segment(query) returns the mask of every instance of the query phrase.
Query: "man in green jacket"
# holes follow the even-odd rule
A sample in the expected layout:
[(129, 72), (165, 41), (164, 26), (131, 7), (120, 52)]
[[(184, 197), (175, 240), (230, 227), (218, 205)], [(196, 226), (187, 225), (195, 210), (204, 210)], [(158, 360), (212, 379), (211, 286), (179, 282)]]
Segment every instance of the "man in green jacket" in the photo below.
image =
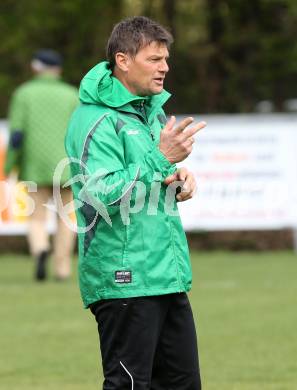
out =
[[(36, 77), (17, 88), (13, 95), (9, 111), (10, 138), (5, 169), (7, 176), (16, 169), (20, 181), (31, 182), (35, 187), (30, 188), (30, 196), (34, 203), (34, 212), (30, 215), (28, 237), (31, 254), (36, 258), (35, 278), (39, 281), (46, 280), (46, 264), (50, 248), (49, 237), (47, 230), (47, 209), (45, 205), (53, 195), (53, 185), (62, 185), (69, 177), (69, 173), (64, 172), (61, 183), (53, 183), (53, 176), (58, 162), (65, 157), (64, 142), (65, 134), (70, 116), (78, 103), (78, 94), (76, 88), (60, 80), (60, 76), (62, 69), (62, 60), (60, 54), (52, 50), (42, 48), (34, 56), (30, 65)], [(61, 219), (57, 219), (57, 229), (54, 240), (54, 271), (56, 278), (60, 280), (68, 278), (70, 274), (70, 260), (74, 239), (74, 234)], [(63, 201), (68, 204), (72, 198), (71, 190), (61, 188), (60, 194)]]
[(163, 88), (164, 79), (168, 71), (167, 59), (172, 37), (162, 26), (145, 17), (133, 17), (116, 24), (107, 45), (108, 62), (101, 62), (89, 71), (81, 82), (79, 94), (81, 104), (73, 114), (66, 136), (65, 147), (71, 162), (72, 184), (77, 214), (79, 245), (79, 279), (82, 298), (85, 306), (90, 308), (98, 323), (104, 376), (103, 389), (118, 390), (135, 389), (139, 390), (152, 389), (199, 390), (201, 385), (195, 327), (192, 313), (186, 292), (190, 291), (192, 276), (187, 243), (175, 202), (192, 198), (195, 190), (195, 177), (184, 168), (177, 169), (175, 163), (182, 161), (191, 153), (196, 132), (205, 126), (204, 121), (189, 127), (194, 118), (187, 118), (175, 126), (174, 116), (167, 122), (162, 106), (170, 96)]

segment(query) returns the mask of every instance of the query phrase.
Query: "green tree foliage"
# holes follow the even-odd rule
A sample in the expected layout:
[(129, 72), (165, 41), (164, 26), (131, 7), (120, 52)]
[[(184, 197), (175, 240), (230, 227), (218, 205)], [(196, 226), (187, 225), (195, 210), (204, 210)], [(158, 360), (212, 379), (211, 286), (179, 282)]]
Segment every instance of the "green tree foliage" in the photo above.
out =
[(1, 61), (0, 70), (0, 116), (5, 117), (9, 99), (15, 87), (30, 77), (29, 63), (33, 52), (40, 47), (50, 47), (59, 50), (65, 58), (64, 78), (77, 86), (83, 74), (92, 66), (104, 58), (106, 41), (114, 24), (122, 18), (135, 15), (144, 15), (154, 18), (169, 27), (175, 38), (169, 63), (171, 70), (167, 79), (167, 89), (174, 94), (168, 106), (169, 111), (177, 113), (188, 112), (246, 112), (253, 111), (258, 100), (271, 99), (278, 110), (282, 110), (284, 100), (297, 97), (296, 85), (297, 79), (297, 4), (295, 0), (88, 0), (60, 0), (56, 2), (48, 0), (0, 0), (0, 29), (1, 33), (0, 52)]
[(0, 29), (1, 33), (0, 52), (1, 61), (0, 70), (0, 118), (6, 115), (8, 100), (14, 88), (31, 76), (30, 69), (30, 61), (33, 53), (39, 48), (53, 48), (61, 52), (64, 58), (64, 78), (77, 86), (83, 74), (104, 57), (106, 39), (113, 26), (122, 16), (122, 2), (115, 0), (61, 0), (57, 1), (45, 0), (38, 1), (32, 0), (0, 0)]

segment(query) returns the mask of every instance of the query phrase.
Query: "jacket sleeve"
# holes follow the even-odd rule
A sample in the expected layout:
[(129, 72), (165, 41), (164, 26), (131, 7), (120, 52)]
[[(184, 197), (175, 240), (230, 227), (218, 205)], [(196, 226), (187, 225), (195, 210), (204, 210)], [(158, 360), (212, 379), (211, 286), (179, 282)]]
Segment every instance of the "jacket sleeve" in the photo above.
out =
[(110, 118), (106, 117), (93, 134), (89, 133), (89, 135), (85, 142), (81, 157), (81, 167), (85, 182), (79, 196), (87, 197), (89, 202), (93, 200), (95, 209), (97, 199), (103, 203), (105, 207), (117, 206), (119, 201), (135, 186), (136, 181), (140, 181), (147, 185), (155, 181), (162, 181), (176, 170), (175, 164), (171, 164), (160, 151), (157, 145), (156, 145), (138, 161), (127, 165), (125, 161), (124, 149), (121, 140), (117, 134)]
[(21, 89), (15, 92), (12, 98), (11, 103), (9, 109), (8, 117), (9, 125), (9, 141), (8, 143), (4, 169), (6, 175), (9, 175), (12, 170), (20, 168), (21, 155), (24, 132), (26, 113), (26, 99)]

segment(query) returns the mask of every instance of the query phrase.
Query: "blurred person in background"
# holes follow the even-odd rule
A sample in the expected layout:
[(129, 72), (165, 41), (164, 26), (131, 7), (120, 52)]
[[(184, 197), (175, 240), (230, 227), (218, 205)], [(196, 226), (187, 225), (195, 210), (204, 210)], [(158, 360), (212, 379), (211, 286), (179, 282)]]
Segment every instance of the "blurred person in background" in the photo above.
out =
[[(205, 121), (188, 127), (194, 120), (188, 117), (176, 125), (174, 116), (167, 122), (162, 106), (171, 95), (163, 89), (164, 79), (169, 69), (167, 62), (172, 35), (159, 24), (145, 17), (135, 17), (123, 21), (116, 25), (107, 44), (107, 61), (101, 62), (88, 72), (81, 82), (80, 91), (81, 104), (72, 116), (67, 133), (65, 143), (68, 156), (74, 161), (71, 166), (74, 198), (82, 205), (76, 210), (78, 225), (86, 231), (79, 235), (79, 278), (82, 297), (85, 307), (90, 308), (98, 324), (104, 379), (103, 390), (148, 389), (200, 390), (201, 386), (198, 352), (194, 320), (187, 293), (191, 288), (192, 276), (187, 241), (178, 212), (173, 215), (166, 211), (167, 186), (176, 182), (184, 186), (179, 194), (172, 190), (172, 203), (176, 211), (176, 200), (185, 201), (192, 198), (196, 187), (194, 175), (185, 168), (177, 168), (175, 163), (182, 161), (191, 153), (196, 132), (205, 126)], [(137, 184), (150, 191), (157, 197), (156, 211), (149, 210), (149, 195), (145, 196), (143, 208), (138, 212), (131, 213), (126, 221), (122, 211), (139, 202)]]
[[(50, 251), (50, 243), (47, 228), (47, 209), (45, 205), (53, 194), (53, 173), (60, 160), (66, 157), (64, 149), (64, 138), (69, 119), (78, 102), (78, 94), (76, 88), (62, 81), (60, 77), (62, 70), (62, 59), (60, 54), (50, 49), (40, 49), (32, 58), (31, 67), (34, 74), (33, 78), (16, 89), (13, 95), (9, 110), (9, 118), (10, 137), (5, 167), (5, 171), (8, 176), (13, 171), (17, 172), (19, 180), (35, 182), (37, 186), (37, 192), (29, 192), (34, 204), (34, 211), (29, 218), (28, 231), (28, 239), (30, 251), (36, 260), (35, 273), (36, 280), (41, 281), (47, 279), (47, 262)], [(57, 280), (65, 280), (70, 276), (71, 268), (71, 257), (74, 241), (74, 233), (58, 218), (56, 231), (53, 244), (54, 273)], [(60, 191), (62, 202), (67, 203), (72, 200), (72, 194), (69, 188), (63, 189), (61, 186)], [(60, 185), (67, 181), (68, 177), (67, 171), (65, 170)]]

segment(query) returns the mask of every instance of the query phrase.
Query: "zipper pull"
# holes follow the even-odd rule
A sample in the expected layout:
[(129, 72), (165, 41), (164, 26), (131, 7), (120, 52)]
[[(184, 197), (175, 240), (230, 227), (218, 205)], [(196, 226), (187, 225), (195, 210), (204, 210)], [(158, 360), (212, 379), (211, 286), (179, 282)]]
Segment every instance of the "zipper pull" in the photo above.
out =
[(146, 102), (142, 101), (140, 103), (140, 109), (142, 114), (146, 121), (147, 122), (148, 120), (145, 107), (145, 103)]
[(150, 134), (153, 141), (155, 140), (155, 138), (154, 134), (150, 128)]

